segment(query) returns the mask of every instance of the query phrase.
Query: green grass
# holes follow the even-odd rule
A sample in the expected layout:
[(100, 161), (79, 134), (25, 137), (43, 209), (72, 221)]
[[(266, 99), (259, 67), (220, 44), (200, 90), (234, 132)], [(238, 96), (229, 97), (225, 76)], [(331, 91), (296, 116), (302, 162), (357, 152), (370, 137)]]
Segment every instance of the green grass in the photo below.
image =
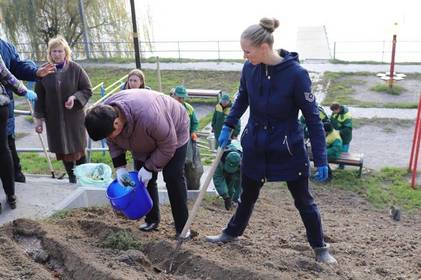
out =
[(134, 238), (131, 232), (124, 230), (119, 230), (121, 231), (117, 231), (110, 234), (101, 242), (101, 246), (105, 248), (109, 248), (119, 250), (140, 249), (141, 245), (141, 243)]
[(64, 209), (60, 210), (56, 212), (52, 215), (49, 218), (49, 219), (54, 220), (60, 220), (65, 218), (70, 214), (71, 210), (69, 209)]
[[(329, 81), (330, 81), (329, 87), (327, 89), (326, 96), (322, 103), (322, 105), (328, 106), (334, 102), (365, 108), (395, 108), (410, 109), (417, 108), (418, 104), (414, 102), (387, 103), (383, 103), (368, 101), (357, 100), (352, 97), (355, 92), (353, 85), (362, 85), (367, 82), (358, 78), (360, 77), (371, 76), (374, 74), (367, 72), (357, 72), (353, 73), (347, 72), (328, 72), (323, 75), (323, 83), (326, 87)], [(408, 79), (412, 79), (421, 80), (421, 74), (408, 74)]]
[[(48, 163), (43, 153), (20, 153), (19, 156), (24, 173), (35, 174), (50, 174), (50, 171), (48, 167)], [(50, 157), (55, 174), (64, 172), (64, 168), (61, 162), (56, 160), (55, 157)]]
[(21, 132), (16, 132), (15, 134), (15, 138), (16, 140), (20, 139), (29, 135), (31, 133)]
[(421, 189), (419, 188), (415, 190), (411, 188), (409, 180), (410, 175), (405, 169), (399, 168), (385, 168), (380, 171), (375, 171), (360, 178), (359, 178), (354, 170), (334, 170), (333, 173), (334, 177), (330, 182), (326, 184), (329, 188), (338, 188), (351, 191), (360, 195), (365, 198), (376, 207), (382, 208), (394, 205), (409, 210), (421, 209)]
[[(186, 71), (166, 70), (161, 72), (161, 81), (163, 92), (168, 94), (172, 88), (179, 84), (183, 84), (188, 88), (193, 88), (214, 89), (226, 91), (232, 93), (237, 91), (241, 73), (233, 71), (229, 72), (215, 71)], [(95, 86), (103, 81), (106, 87), (110, 85), (129, 72), (127, 69), (109, 68), (98, 68), (86, 67), (85, 69), (89, 75), (92, 85)], [(157, 75), (155, 70), (143, 70), (146, 77), (146, 84), (155, 90), (158, 90)], [(94, 102), (100, 98), (99, 90), (96, 90), (91, 100)], [(216, 99), (202, 99), (198, 101), (206, 103), (216, 103)], [(197, 99), (191, 99), (195, 102), (198, 102)], [(186, 101), (191, 102), (190, 99)]]
[(356, 129), (361, 127), (365, 125), (372, 125), (383, 128), (384, 129), (389, 131), (393, 131), (397, 128), (404, 128), (413, 127), (415, 121), (413, 120), (393, 119), (389, 118), (353, 118), (353, 128)]
[(398, 95), (407, 90), (403, 87), (398, 85), (395, 85), (391, 87), (388, 85), (384, 83), (380, 84), (377, 84), (369, 89), (372, 91), (379, 92), (394, 95)]

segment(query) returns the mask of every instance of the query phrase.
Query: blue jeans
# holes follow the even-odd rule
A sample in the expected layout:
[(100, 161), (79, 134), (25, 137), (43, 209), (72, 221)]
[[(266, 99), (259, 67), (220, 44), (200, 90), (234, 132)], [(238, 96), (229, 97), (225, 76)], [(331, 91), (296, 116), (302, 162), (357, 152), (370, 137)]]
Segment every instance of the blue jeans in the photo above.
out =
[[(302, 220), (306, 229), (307, 239), (312, 248), (321, 247), (325, 245), (324, 240), (320, 214), (317, 206), (309, 190), (308, 182), (308, 178), (306, 177), (295, 181), (288, 181), (287, 184), (289, 190), (294, 200), (295, 206), (299, 212)], [(235, 213), (230, 220), (227, 226), (224, 230), (225, 233), (231, 236), (239, 236), (243, 234), (247, 226), (256, 202), (263, 184), (259, 181), (255, 181), (247, 177), (243, 173), (242, 178), (242, 192), (239, 205)]]

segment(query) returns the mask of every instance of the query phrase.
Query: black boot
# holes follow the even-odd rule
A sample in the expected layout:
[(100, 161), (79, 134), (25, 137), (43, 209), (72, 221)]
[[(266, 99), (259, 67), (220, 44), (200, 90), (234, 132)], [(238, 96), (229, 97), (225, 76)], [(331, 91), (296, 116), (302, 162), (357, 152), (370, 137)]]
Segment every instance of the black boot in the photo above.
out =
[(11, 209), (16, 209), (16, 196), (14, 195), (9, 195), (11, 196), (7, 196), (7, 202), (9, 205)]
[(232, 207), (232, 201), (231, 197), (225, 197), (224, 200), (224, 205), (226, 210), (230, 210)]
[(2, 206), (0, 202), (0, 215), (2, 212)]
[(74, 174), (73, 170), (74, 166), (74, 162), (68, 161), (64, 161), (63, 159), (63, 163), (69, 178), (69, 182), (72, 183), (77, 183), (76, 176)]

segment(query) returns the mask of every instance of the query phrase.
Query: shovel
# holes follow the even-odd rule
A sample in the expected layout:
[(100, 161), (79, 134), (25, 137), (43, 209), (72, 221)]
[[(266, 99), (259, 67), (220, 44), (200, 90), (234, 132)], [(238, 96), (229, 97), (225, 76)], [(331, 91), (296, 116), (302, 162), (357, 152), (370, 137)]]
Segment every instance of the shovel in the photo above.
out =
[(189, 215), (188, 219), (181, 233), (178, 238), (174, 252), (172, 254), (169, 266), (169, 272), (173, 271), (172, 270), (174, 261), (177, 254), (182, 244), (186, 237), (186, 235), (196, 215), (201, 202), (207, 190), (214, 173), (219, 162), (223, 154), (224, 150), (219, 146), (216, 155), (216, 157), (213, 162), (202, 186), (198, 196)]
[[(48, 154), (43, 138), (41, 134), (39, 133), (37, 133), (38, 136), (42, 147), (44, 152), (44, 154), (47, 160), (50, 172), (51, 172), (52, 178), (55, 178), (55, 173), (52, 165), (51, 160)], [(27, 101), (29, 106), (30, 112), (33, 118), (34, 115), (33, 112), (32, 103), (29, 101)]]

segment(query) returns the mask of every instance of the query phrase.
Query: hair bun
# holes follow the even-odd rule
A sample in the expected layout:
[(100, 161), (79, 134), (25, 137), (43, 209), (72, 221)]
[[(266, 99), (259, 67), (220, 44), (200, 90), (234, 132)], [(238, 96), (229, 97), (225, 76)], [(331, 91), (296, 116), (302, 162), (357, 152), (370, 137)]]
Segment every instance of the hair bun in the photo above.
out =
[(276, 28), (279, 27), (279, 20), (278, 20), (274, 18), (262, 18), (259, 23), (260, 26), (264, 28), (264, 29), (270, 33), (273, 33)]

